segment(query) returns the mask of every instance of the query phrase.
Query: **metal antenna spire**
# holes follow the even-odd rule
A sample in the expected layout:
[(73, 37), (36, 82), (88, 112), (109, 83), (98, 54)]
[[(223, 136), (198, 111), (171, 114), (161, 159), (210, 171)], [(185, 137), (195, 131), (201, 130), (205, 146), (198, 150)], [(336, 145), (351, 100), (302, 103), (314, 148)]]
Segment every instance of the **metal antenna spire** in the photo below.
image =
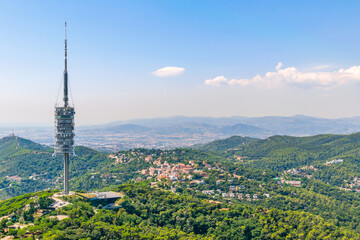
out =
[(68, 107), (68, 100), (69, 102), (68, 95), (68, 80), (67, 63), (67, 24), (65, 21), (65, 40), (64, 45), (65, 43), (64, 56), (64, 99), (63, 97), (64, 103), (64, 107)]

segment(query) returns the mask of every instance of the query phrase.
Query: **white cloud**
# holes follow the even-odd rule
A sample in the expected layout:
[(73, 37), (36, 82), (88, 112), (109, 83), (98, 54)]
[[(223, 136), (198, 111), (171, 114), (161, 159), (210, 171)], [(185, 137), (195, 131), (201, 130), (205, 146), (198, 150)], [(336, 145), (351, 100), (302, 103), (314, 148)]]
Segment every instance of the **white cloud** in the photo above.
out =
[(205, 84), (208, 85), (220, 86), (222, 84), (226, 84), (228, 83), (228, 79), (223, 76), (218, 76), (212, 79), (205, 80)]
[(329, 88), (345, 84), (360, 82), (360, 66), (353, 66), (346, 69), (342, 68), (337, 71), (329, 72), (321, 72), (317, 71), (309, 72), (302, 72), (294, 67), (290, 67), (281, 69), (283, 63), (278, 63), (275, 72), (267, 72), (262, 76), (258, 74), (252, 78), (248, 79), (229, 79), (223, 76), (219, 76), (212, 79), (205, 80), (204, 84), (209, 85), (217, 86), (226, 85), (238, 85), (245, 86), (250, 85), (258, 87), (263, 87), (272, 88), (286, 84), (291, 85), (302, 87), (320, 87)]
[(175, 76), (183, 74), (185, 70), (185, 68), (175, 67), (165, 67), (160, 69), (159, 69), (153, 72), (152, 74), (158, 77), (162, 77)]
[(331, 65), (317, 65), (319, 66), (315, 66), (310, 70), (321, 70), (328, 69), (332, 67)]
[(279, 71), (283, 65), (280, 61), (275, 68), (278, 72)]

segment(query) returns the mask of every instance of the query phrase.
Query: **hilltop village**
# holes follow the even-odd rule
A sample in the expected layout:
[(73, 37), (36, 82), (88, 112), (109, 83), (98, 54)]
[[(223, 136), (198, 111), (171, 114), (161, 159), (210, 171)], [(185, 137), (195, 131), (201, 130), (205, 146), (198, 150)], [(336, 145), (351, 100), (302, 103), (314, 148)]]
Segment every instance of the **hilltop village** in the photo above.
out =
[(181, 154), (187, 155), (188, 150), (172, 150), (162, 151), (149, 155), (146, 153), (150, 150), (134, 150), (129, 152), (122, 152), (109, 156), (115, 160), (114, 164), (129, 164), (133, 161), (142, 161), (147, 163), (147, 167), (138, 171), (142, 173), (135, 181), (149, 180), (152, 187), (166, 189), (173, 192), (176, 192), (183, 188), (189, 191), (193, 191), (207, 195), (213, 196), (215, 198), (219, 197), (233, 199), (253, 201), (262, 198), (270, 198), (271, 194), (260, 184), (254, 179), (244, 176), (236, 174), (236, 170), (229, 172), (225, 164), (202, 160), (193, 160), (179, 159), (177, 156)]

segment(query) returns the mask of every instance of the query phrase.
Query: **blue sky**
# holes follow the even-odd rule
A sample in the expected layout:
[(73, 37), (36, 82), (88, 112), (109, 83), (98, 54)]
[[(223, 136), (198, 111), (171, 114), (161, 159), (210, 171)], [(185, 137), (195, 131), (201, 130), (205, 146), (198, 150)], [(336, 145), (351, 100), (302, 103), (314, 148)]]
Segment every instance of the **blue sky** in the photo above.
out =
[[(195, 116), (240, 116), (291, 115), (302, 114), (330, 118), (356, 116), (360, 115), (359, 100), (360, 66), (360, 2), (354, 1), (177, 1), (24, 1), (0, 1), (0, 21), (2, 34), (0, 40), (0, 69), (2, 73), (0, 79), (0, 125), (52, 125), (53, 109), (63, 70), (63, 49), (64, 19), (68, 21), (69, 67), (69, 77), (77, 111), (78, 125), (105, 123), (118, 120), (178, 115)], [(155, 71), (167, 67), (177, 67), (169, 70), (176, 76), (157, 76)], [(280, 61), (283, 65), (275, 70)]]

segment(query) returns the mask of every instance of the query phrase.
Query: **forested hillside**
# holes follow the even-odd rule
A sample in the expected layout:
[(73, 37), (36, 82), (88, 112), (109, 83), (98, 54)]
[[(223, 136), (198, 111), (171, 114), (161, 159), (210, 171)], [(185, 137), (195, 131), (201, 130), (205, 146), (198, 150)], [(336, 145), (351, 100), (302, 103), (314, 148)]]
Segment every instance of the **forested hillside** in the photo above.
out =
[[(360, 239), (360, 200), (358, 179), (360, 134), (350, 135), (322, 135), (298, 138), (283, 136), (274, 136), (264, 140), (236, 137), (217, 141), (190, 149), (159, 150), (155, 149), (135, 149), (127, 151), (121, 151), (108, 155), (83, 147), (75, 148), (78, 156), (72, 160), (70, 189), (81, 194), (64, 199), (73, 203), (41, 215), (36, 213), (35, 195), (32, 193), (0, 202), (0, 216), (7, 216), (0, 226), (3, 235), (11, 235), (19, 238), (39, 236), (45, 239), (78, 239), (82, 238), (99, 239), (105, 235), (107, 239), (130, 238), (149, 238), (170, 236), (174, 239), (334, 239)], [(52, 189), (61, 187), (62, 157), (52, 158), (53, 149), (20, 138), (10, 137), (1, 140), (0, 151), (5, 152), (2, 156), (2, 179), (0, 192), (16, 195), (48, 188)], [(95, 192), (103, 189), (115, 191), (122, 195), (121, 199), (114, 204), (94, 202), (83, 197), (80, 192)], [(54, 198), (47, 198), (55, 192), (37, 193), (42, 207), (53, 202)], [(24, 230), (11, 230), (6, 227), (21, 224), (29, 224)], [(55, 180), (47, 185), (47, 176), (54, 176)]]
[[(326, 183), (336, 186), (354, 190), (358, 190), (360, 184), (357, 179), (360, 178), (360, 132), (348, 135), (333, 135), (329, 134), (306, 137), (273, 136), (263, 140), (254, 141), (248, 144), (243, 144), (241, 140), (230, 149), (221, 148), (224, 142), (230, 141), (232, 138), (227, 139), (213, 142), (203, 146), (204, 150), (214, 153), (213, 149), (219, 148), (217, 152), (218, 155), (241, 162), (245, 166), (250, 166), (255, 168), (271, 170), (280, 173), (287, 170), (292, 177), (301, 176), (313, 177), (315, 179), (319, 179)], [(212, 148), (207, 148), (207, 146), (212, 146)]]
[[(154, 188), (150, 188), (146, 182), (135, 184), (126, 184), (112, 188), (124, 195), (112, 210), (105, 210), (90, 201), (77, 196), (65, 199), (72, 203), (65, 207), (54, 210), (47, 214), (32, 219), (30, 214), (45, 210), (37, 210), (48, 208), (47, 200), (50, 193), (38, 193), (42, 202), (42, 206), (35, 206), (31, 195), (18, 197), (21, 201), (30, 203), (30, 208), (21, 208), (19, 202), (10, 200), (0, 203), (0, 207), (5, 204), (11, 209), (18, 208), (9, 218), (3, 218), (0, 223), (0, 235), (7, 235), (22, 239), (106, 239), (256, 239), (359, 239), (360, 235), (354, 231), (344, 227), (340, 227), (334, 222), (326, 220), (322, 217), (301, 211), (284, 211), (273, 208), (266, 208), (261, 206), (253, 207), (243, 203), (230, 204), (223, 202), (215, 202), (186, 193), (178, 194)], [(7, 228), (18, 223), (22, 224), (22, 229)]]
[[(62, 182), (60, 178), (63, 170), (63, 160), (61, 155), (52, 157), (54, 150), (47, 146), (41, 145), (25, 139), (14, 136), (10, 136), (0, 139), (0, 199), (3, 199), (38, 190), (42, 190), (48, 188), (52, 188), (61, 187)], [(89, 171), (98, 169), (102, 166), (108, 164), (109, 160), (106, 154), (101, 153), (85, 147), (75, 147), (76, 156), (72, 157), (70, 166), (71, 170), (71, 177), (81, 176)]]
[(231, 150), (235, 150), (248, 144), (256, 141), (260, 139), (258, 139), (247, 137), (236, 136), (232, 136), (232, 137), (225, 139), (218, 140), (211, 142), (207, 144), (199, 144), (192, 147), (192, 148), (211, 152), (221, 152)]
[(284, 170), (295, 167), (316, 163), (323, 163), (328, 160), (335, 158), (357, 157), (360, 156), (360, 133), (356, 133), (349, 135), (319, 135), (307, 137), (272, 136), (264, 140), (260, 140), (251, 144), (245, 146), (234, 152), (237, 155), (247, 157), (251, 162), (250, 164), (257, 167), (269, 168), (273, 170)]

